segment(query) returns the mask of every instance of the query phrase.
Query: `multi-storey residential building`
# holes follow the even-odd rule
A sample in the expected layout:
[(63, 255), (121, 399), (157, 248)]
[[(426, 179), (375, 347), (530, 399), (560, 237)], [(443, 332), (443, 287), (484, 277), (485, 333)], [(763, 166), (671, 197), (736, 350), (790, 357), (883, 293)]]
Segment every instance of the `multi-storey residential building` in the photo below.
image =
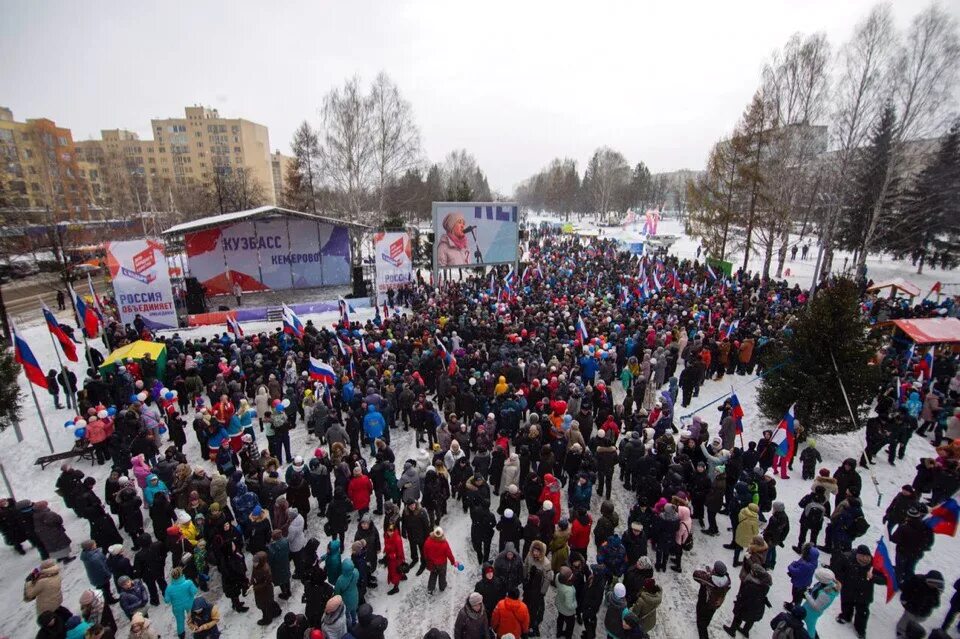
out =
[(54, 121), (45, 118), (29, 119), (24, 122), (15, 121), (11, 110), (0, 106), (0, 208), (3, 212), (3, 221), (8, 224), (46, 223), (52, 221), (90, 220), (92, 200), (75, 147), (70, 129), (58, 127)]
[(96, 175), (99, 188), (92, 186), (99, 201), (114, 208), (140, 210), (163, 208), (170, 202), (173, 191), (192, 186), (208, 187), (213, 181), (215, 174), (227, 175), (241, 168), (262, 186), (265, 204), (277, 204), (273, 160), (269, 150), (268, 127), (243, 119), (222, 118), (216, 109), (194, 106), (185, 108), (185, 118), (151, 119), (152, 140), (141, 140), (137, 134), (126, 130), (102, 130), (100, 140), (78, 141), (77, 146), (83, 162), (100, 167)]
[(286, 185), (286, 178), (289, 170), (294, 160), (293, 157), (284, 155), (278, 150), (270, 155), (273, 176), (275, 200), (277, 204), (282, 204), (283, 200), (282, 197), (283, 191)]

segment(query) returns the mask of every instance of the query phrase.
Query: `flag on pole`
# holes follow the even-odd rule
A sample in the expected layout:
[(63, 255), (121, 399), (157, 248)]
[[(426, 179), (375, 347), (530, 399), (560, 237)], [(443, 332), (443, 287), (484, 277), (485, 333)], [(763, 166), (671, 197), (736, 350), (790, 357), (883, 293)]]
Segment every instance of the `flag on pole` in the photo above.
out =
[(21, 365), (29, 381), (42, 388), (48, 389), (47, 379), (40, 366), (38, 361), (27, 343), (17, 332), (11, 319), (10, 326), (12, 334), (14, 349), (15, 361)]
[(742, 434), (743, 430), (743, 424), (742, 420), (744, 416), (744, 411), (735, 392), (732, 392), (730, 397), (731, 409), (731, 417), (734, 418), (736, 434)]
[(239, 338), (244, 336), (243, 330), (234, 316), (228, 315), (226, 319), (227, 329), (228, 332), (233, 334), (235, 338)]
[(50, 332), (56, 339), (59, 343), (65, 355), (70, 362), (78, 362), (78, 357), (75, 344), (67, 335), (57, 321), (51, 310), (44, 304), (42, 304), (42, 312), (48, 328)]
[(930, 295), (935, 293), (939, 296), (942, 290), (942, 282), (938, 281), (934, 283), (931, 289), (925, 297), (926, 300)]
[(718, 280), (717, 276), (710, 265), (710, 264), (705, 262), (706, 270), (708, 274), (712, 280)]
[(495, 269), (493, 269), (490, 274), (490, 278), (488, 290), (489, 295), (493, 296), (495, 293)]
[(576, 330), (578, 337), (581, 341), (581, 344), (586, 344), (589, 339), (589, 335), (585, 324), (581, 316), (578, 315), (576, 327)]
[(882, 538), (878, 542), (873, 557), (872, 566), (875, 572), (884, 575), (886, 582), (886, 601), (888, 604), (899, 590), (899, 584), (896, 577), (896, 572), (885, 543)]
[(951, 497), (931, 510), (929, 515), (923, 522), (936, 534), (941, 534), (955, 536), (958, 528), (958, 517), (960, 517), (960, 505), (955, 499)]
[(87, 305), (80, 296), (76, 294), (71, 284), (68, 284), (68, 288), (76, 309), (78, 319), (78, 323), (87, 338), (93, 338), (97, 336), (99, 332), (99, 321), (97, 316), (92, 307)]
[(90, 273), (87, 274), (89, 292), (92, 300), (93, 300), (93, 309), (101, 323), (105, 323), (105, 313), (102, 301), (96, 292), (93, 285)]
[(738, 318), (729, 324), (726, 333), (726, 337), (729, 339), (734, 331), (738, 329), (739, 322)]
[(352, 356), (352, 347), (344, 344), (344, 343), (337, 334), (336, 339), (337, 343), (343, 357), (348, 357), (348, 358)]
[(932, 373), (934, 361), (935, 346), (931, 345), (927, 352), (922, 358), (923, 370), (923, 374), (927, 375), (931, 381), (933, 377)]
[(780, 421), (771, 439), (772, 443), (776, 445), (776, 454), (781, 457), (786, 457), (788, 460), (792, 458), (795, 450), (795, 404), (788, 409), (784, 417)]
[(348, 309), (348, 305), (344, 298), (340, 297), (338, 301), (341, 317), (341, 322), (347, 326), (350, 326), (350, 321)]
[(652, 275), (653, 285), (657, 293), (661, 293), (662, 287), (658, 277), (656, 269), (654, 269)]
[(285, 304), (282, 305), (283, 321), (283, 332), (292, 335), (297, 338), (302, 338), (304, 335), (304, 326), (299, 317)]
[(308, 372), (311, 379), (322, 381), (325, 385), (335, 383), (336, 377), (334, 370), (330, 365), (310, 355)]

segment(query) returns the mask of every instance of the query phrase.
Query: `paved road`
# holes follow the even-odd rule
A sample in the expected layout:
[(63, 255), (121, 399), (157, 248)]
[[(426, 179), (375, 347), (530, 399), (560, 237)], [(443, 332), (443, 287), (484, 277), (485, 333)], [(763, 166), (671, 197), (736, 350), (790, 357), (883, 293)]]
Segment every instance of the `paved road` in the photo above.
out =
[[(59, 278), (54, 274), (44, 273), (17, 280), (3, 284), (3, 296), (8, 314), (20, 323), (27, 324), (40, 322), (42, 318), (38, 296), (52, 309), (56, 311), (56, 291), (62, 287)], [(112, 291), (112, 287), (108, 282), (105, 274), (93, 276), (94, 289), (101, 295)], [(85, 278), (76, 285), (78, 294), (83, 294), (87, 289)], [(71, 308), (67, 299), (67, 309)]]

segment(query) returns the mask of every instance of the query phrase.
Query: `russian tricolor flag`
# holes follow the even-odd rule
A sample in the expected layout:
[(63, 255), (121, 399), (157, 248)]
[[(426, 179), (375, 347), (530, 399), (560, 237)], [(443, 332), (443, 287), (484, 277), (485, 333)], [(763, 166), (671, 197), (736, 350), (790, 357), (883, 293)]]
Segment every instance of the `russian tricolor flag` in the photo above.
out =
[(341, 322), (347, 326), (350, 326), (350, 321), (348, 309), (348, 305), (344, 298), (340, 297), (338, 301), (339, 306), (341, 315)]
[(657, 275), (657, 271), (655, 269), (652, 274), (653, 285), (655, 289), (659, 293), (662, 288), (661, 284)]
[(899, 590), (899, 585), (896, 576), (896, 572), (888, 551), (884, 541), (880, 539), (874, 552), (872, 566), (874, 571), (884, 576), (886, 580), (886, 602), (890, 602)]
[(282, 306), (283, 318), (283, 332), (293, 335), (294, 337), (301, 338), (304, 336), (304, 325), (296, 314), (285, 304)]
[(712, 280), (716, 280), (718, 279), (715, 273), (709, 264), (705, 262), (706, 271)]
[(86, 305), (82, 298), (76, 294), (72, 286), (68, 284), (68, 288), (76, 309), (79, 324), (87, 338), (91, 339), (97, 336), (99, 332), (99, 320), (95, 312), (92, 307)]
[(737, 319), (730, 323), (727, 329), (726, 336), (729, 339), (733, 332), (737, 329), (739, 324), (739, 320)]
[(244, 333), (242, 328), (234, 316), (230, 316), (228, 315), (226, 319), (227, 329), (228, 332), (233, 334), (236, 338), (243, 337)]
[(960, 506), (955, 499), (951, 497), (936, 507), (932, 509), (930, 515), (924, 521), (927, 526), (936, 534), (941, 534), (955, 536), (958, 528), (958, 517), (960, 517)]
[(935, 348), (932, 344), (922, 359), (923, 367), (925, 371), (925, 374), (929, 376), (928, 378), (932, 380), (933, 377), (932, 372), (934, 361), (934, 356)]
[(72, 340), (66, 334), (57, 321), (51, 310), (44, 304), (42, 306), (42, 312), (50, 332), (60, 344), (63, 351), (68, 360), (72, 362), (78, 362), (78, 357), (76, 348)]
[(90, 273), (87, 274), (89, 292), (92, 300), (93, 300), (93, 309), (101, 323), (105, 323), (105, 314), (103, 305), (101, 300), (95, 291)]
[(779, 423), (777, 428), (774, 432), (771, 440), (777, 447), (777, 455), (781, 457), (792, 458), (795, 448), (795, 404), (788, 409), (786, 414)]
[(15, 361), (21, 365), (29, 381), (42, 388), (48, 389), (47, 379), (31, 349), (27, 343), (16, 331), (11, 321), (11, 329), (13, 340)]
[(581, 340), (581, 344), (586, 344), (589, 339), (589, 335), (585, 324), (581, 316), (578, 315), (576, 327), (576, 331), (579, 339)]
[(336, 379), (335, 373), (332, 367), (326, 363), (312, 356), (310, 358), (308, 372), (311, 379), (322, 381), (325, 384), (334, 384)]
[(735, 422), (736, 434), (742, 434), (743, 430), (743, 424), (742, 420), (744, 416), (744, 411), (735, 392), (732, 392), (730, 399), (731, 407), (731, 416)]
[(352, 356), (352, 347), (345, 345), (337, 334), (336, 339), (337, 343), (343, 357), (348, 357)]

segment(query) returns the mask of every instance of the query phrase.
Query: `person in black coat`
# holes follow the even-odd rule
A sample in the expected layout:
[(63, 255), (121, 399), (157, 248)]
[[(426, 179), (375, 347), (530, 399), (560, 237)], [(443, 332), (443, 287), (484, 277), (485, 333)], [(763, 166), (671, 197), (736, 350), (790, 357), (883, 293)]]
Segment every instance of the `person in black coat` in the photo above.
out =
[(909, 509), (906, 522), (897, 527), (890, 540), (896, 544), (895, 565), (898, 580), (901, 584), (914, 573), (916, 565), (926, 552), (932, 548), (934, 541), (933, 531), (923, 522), (924, 510), (916, 506)]
[(165, 538), (167, 528), (171, 525), (174, 520), (174, 508), (170, 500), (168, 493), (160, 492), (154, 496), (153, 501), (149, 508), (150, 516), (155, 538), (160, 539)]
[(905, 630), (912, 622), (920, 623), (927, 619), (940, 604), (940, 597), (945, 585), (942, 573), (936, 570), (932, 570), (923, 575), (912, 575), (901, 584), (901, 602), (905, 611), (896, 625), (897, 637), (905, 636)]
[(353, 509), (352, 503), (343, 488), (337, 487), (334, 492), (333, 500), (328, 505), (326, 514), (327, 520), (323, 530), (331, 537), (336, 537), (340, 539), (342, 547), (345, 541), (345, 534), (350, 522), (350, 513)]
[(246, 570), (246, 564), (243, 552), (237, 544), (231, 543), (226, 549), (220, 567), (224, 595), (230, 599), (233, 610), (240, 612), (245, 612), (250, 609), (240, 600), (241, 593), (245, 595), (249, 588), (249, 582)]
[(883, 575), (874, 572), (872, 565), (872, 553), (866, 545), (859, 545), (854, 551), (834, 554), (831, 560), (831, 567), (837, 579), (842, 585), (840, 593), (841, 612), (838, 618), (839, 623), (853, 622), (855, 630), (860, 637), (866, 636), (866, 628), (869, 616), (869, 609), (874, 597), (874, 587), (878, 584), (886, 584)]
[(474, 587), (474, 591), (480, 594), (483, 598), (484, 606), (488, 620), (489, 621), (493, 611), (496, 606), (506, 595), (506, 586), (501, 578), (496, 577), (494, 567), (490, 562), (483, 563), (482, 578), (477, 581)]
[(2, 499), (0, 502), (0, 533), (3, 537), (6, 544), (10, 546), (21, 555), (25, 555), (26, 553), (22, 546), (23, 542), (27, 541), (27, 534), (16, 506), (16, 502), (12, 499)]
[(789, 534), (790, 524), (788, 517), (785, 512), (783, 502), (776, 501), (772, 505), (772, 514), (763, 530), (762, 535), (768, 546), (768, 550), (766, 560), (766, 566), (769, 570), (773, 570), (776, 564), (777, 548), (784, 546), (785, 541)]
[(855, 495), (859, 495), (862, 487), (862, 480), (856, 469), (856, 461), (852, 458), (846, 458), (842, 464), (834, 473), (833, 477), (837, 480), (837, 486), (838, 490), (835, 499), (835, 507), (847, 497), (847, 489), (851, 490), (851, 494)]
[(167, 550), (165, 544), (160, 541), (154, 541), (148, 533), (142, 533), (137, 541), (139, 549), (134, 556), (133, 569), (134, 577), (140, 579), (147, 588), (150, 596), (151, 605), (159, 605), (161, 596), (166, 591), (165, 569)]
[(732, 638), (738, 631), (747, 636), (754, 623), (762, 619), (766, 608), (771, 605), (766, 596), (772, 584), (772, 577), (760, 563), (752, 563), (749, 574), (742, 579), (733, 608), (734, 617), (730, 625), (722, 628)]
[(303, 615), (292, 612), (287, 612), (284, 617), (283, 623), (277, 628), (277, 639), (303, 639), (309, 626), (306, 617)]
[(143, 531), (144, 522), (142, 511), (142, 500), (133, 487), (127, 486), (118, 493), (116, 500), (119, 511), (119, 518), (123, 525), (123, 529), (134, 541), (134, 550), (139, 549), (139, 538)]
[(500, 521), (496, 523), (496, 528), (499, 533), (498, 546), (498, 553), (503, 551), (507, 542), (512, 542), (516, 548), (521, 546), (522, 528), (514, 510), (510, 509), (506, 509), (502, 514)]
[[(421, 560), (423, 546), (431, 530), (428, 516), (425, 509), (417, 502), (410, 502), (403, 510), (400, 523), (401, 536), (408, 540), (410, 551), (409, 564), (411, 568)], [(422, 574), (426, 568), (426, 561), (423, 560), (417, 574)]]
[(894, 529), (898, 526), (906, 521), (908, 513), (911, 507), (918, 506), (917, 498), (913, 485), (906, 484), (901, 487), (901, 491), (893, 498), (886, 510), (882, 521), (886, 524), (888, 535), (892, 536)]
[(368, 603), (359, 604), (357, 611), (357, 623), (350, 628), (350, 633), (356, 639), (384, 639), (386, 630), (388, 626), (388, 620), (384, 617), (373, 613), (373, 609)]
[[(302, 601), (305, 605), (304, 613), (310, 626), (320, 627), (327, 602), (333, 595), (333, 587), (328, 583), (326, 570), (318, 559), (314, 559), (314, 563), (305, 569), (304, 590)], [(311, 538), (304, 549), (305, 556), (316, 558), (320, 541)]]
[(495, 516), (490, 512), (489, 508), (479, 504), (470, 509), (471, 523), (471, 540), (472, 546), (477, 555), (478, 563), (482, 565), (489, 559), (491, 544), (495, 529), (498, 525)]

